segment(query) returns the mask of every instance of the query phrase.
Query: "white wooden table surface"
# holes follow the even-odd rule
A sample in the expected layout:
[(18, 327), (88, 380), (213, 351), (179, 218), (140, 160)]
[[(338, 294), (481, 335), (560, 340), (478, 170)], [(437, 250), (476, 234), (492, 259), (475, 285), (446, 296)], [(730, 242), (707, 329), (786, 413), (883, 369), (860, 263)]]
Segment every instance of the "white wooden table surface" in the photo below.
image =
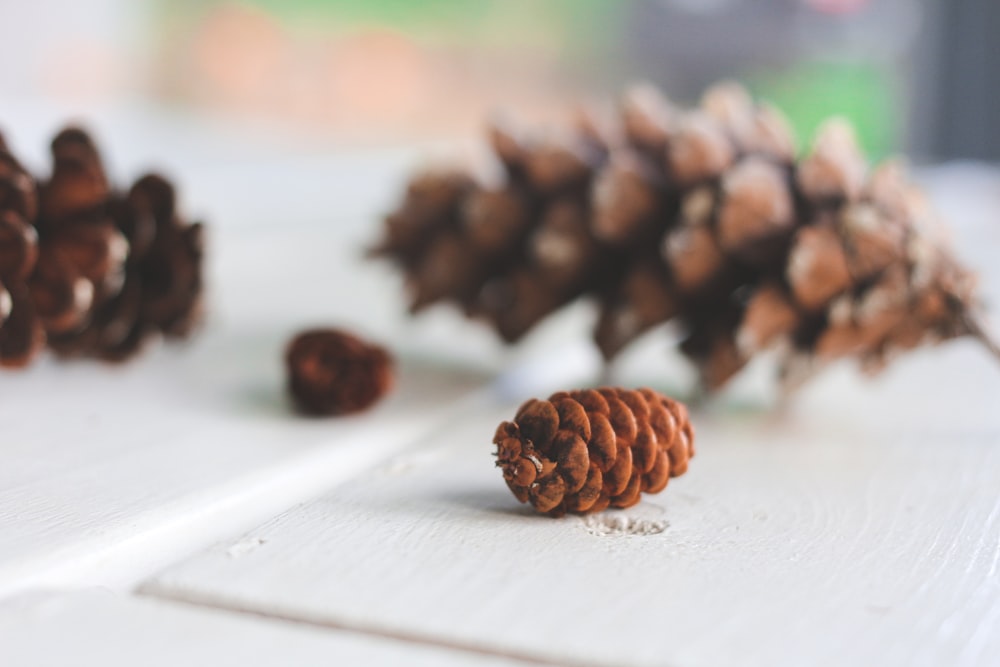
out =
[[(492, 431), (526, 397), (596, 380), (600, 368), (586, 341), (587, 307), (578, 307), (543, 327), (521, 350), (505, 351), (491, 336), (444, 310), (408, 322), (393, 272), (358, 258), (379, 211), (393, 202), (412, 151), (349, 152), (336, 156), (258, 159), (240, 142), (161, 117), (153, 129), (178, 150), (171, 162), (189, 209), (211, 218), (211, 319), (200, 338), (181, 348), (159, 349), (127, 367), (46, 361), (26, 372), (0, 374), (0, 665), (507, 665), (1000, 665), (1000, 367), (968, 341), (914, 354), (871, 383), (846, 367), (831, 370), (781, 411), (771, 411), (760, 366), (724, 397), (694, 413), (700, 450), (687, 475), (634, 508), (587, 518), (545, 519), (525, 511), (506, 490), (489, 454)], [(368, 415), (342, 420), (305, 420), (291, 415), (282, 393), (281, 349), (294, 330), (317, 322), (350, 325), (390, 344), (402, 358), (399, 391)], [(955, 221), (958, 245), (969, 262), (982, 269), (986, 296), (1000, 307), (1000, 172), (955, 164), (924, 174), (939, 206)], [(650, 337), (630, 352), (614, 371), (619, 382), (681, 389), (690, 377), (660, 337)], [(132, 115), (96, 114), (95, 124), (123, 174), (134, 173), (149, 148), (148, 129)], [(22, 125), (9, 129), (27, 146), (53, 127), (46, 114), (21, 111)]]

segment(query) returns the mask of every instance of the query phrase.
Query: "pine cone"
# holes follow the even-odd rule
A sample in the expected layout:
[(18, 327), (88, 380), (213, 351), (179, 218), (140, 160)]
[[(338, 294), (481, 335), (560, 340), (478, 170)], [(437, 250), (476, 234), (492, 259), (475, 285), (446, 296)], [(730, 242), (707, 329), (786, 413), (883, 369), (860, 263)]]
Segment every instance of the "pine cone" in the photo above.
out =
[(560, 517), (567, 512), (582, 514), (601, 511), (609, 507), (628, 508), (639, 501), (641, 492), (657, 493), (665, 488), (670, 478), (684, 473), (694, 452), (694, 434), (684, 405), (648, 389), (602, 388), (555, 393), (546, 401), (532, 399), (521, 406), (513, 422), (502, 422), (494, 437), (498, 467), (502, 467), (505, 482), (520, 502), (530, 502), (538, 512)]
[(0, 364), (24, 366), (45, 342), (61, 356), (93, 356), (108, 360), (123, 360), (136, 353), (147, 340), (161, 333), (174, 338), (188, 335), (201, 311), (201, 225), (184, 223), (175, 213), (173, 187), (161, 177), (152, 175), (141, 178), (126, 196), (115, 192), (109, 185), (99, 154), (88, 134), (73, 127), (60, 132), (52, 142), (53, 169), (51, 177), (36, 189), (33, 181), (10, 154), (0, 152), (0, 282), (13, 308), (0, 330)]
[[(398, 249), (387, 251), (406, 270), (411, 287), (432, 297), (417, 302), (445, 299), (459, 302), (470, 315), (484, 315), (506, 341), (515, 341), (540, 320), (577, 297), (592, 297), (600, 304), (594, 339), (608, 361), (648, 329), (672, 320), (686, 334), (680, 348), (696, 365), (706, 388), (719, 389), (764, 348), (778, 347), (781, 378), (788, 389), (835, 359), (856, 358), (866, 370), (879, 370), (901, 350), (965, 335), (975, 336), (997, 353), (978, 320), (974, 277), (952, 254), (938, 219), (898, 163), (888, 162), (870, 171), (849, 125), (837, 119), (824, 124), (806, 156), (795, 160), (795, 140), (779, 111), (754, 101), (738, 84), (723, 83), (708, 90), (697, 109), (682, 113), (649, 86), (629, 90), (620, 107), (620, 133), (597, 133), (591, 125), (576, 125), (560, 153), (544, 140), (527, 141), (494, 129), (493, 147), (508, 176), (503, 192), (529, 202), (527, 216), (497, 208), (480, 225), (498, 230), (516, 228), (506, 255), (492, 263), (484, 262), (467, 236), (453, 231), (463, 218), (461, 202), (481, 190), (467, 176), (450, 219), (424, 223), (421, 245), (444, 250), (409, 266)], [(553, 199), (553, 183), (564, 189)]]
[(368, 343), (345, 331), (333, 329), (316, 329), (300, 333), (289, 343), (286, 354), (289, 391), (298, 408), (304, 413), (316, 415), (341, 415), (364, 411), (373, 405), (393, 388), (394, 380), (393, 361), (388, 352), (382, 348)]

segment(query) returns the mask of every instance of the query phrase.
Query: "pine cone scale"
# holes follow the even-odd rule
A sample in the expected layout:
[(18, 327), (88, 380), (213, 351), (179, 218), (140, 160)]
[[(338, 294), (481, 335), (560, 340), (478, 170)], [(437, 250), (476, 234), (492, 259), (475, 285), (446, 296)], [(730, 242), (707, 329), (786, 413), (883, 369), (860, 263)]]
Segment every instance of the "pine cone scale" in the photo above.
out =
[(45, 333), (35, 312), (35, 308), (26, 286), (20, 283), (15, 283), (5, 287), (10, 297), (11, 308), (0, 329), (0, 366), (10, 368), (23, 368), (30, 363), (45, 343)]
[(24, 221), (20, 214), (13, 210), (0, 210), (0, 279), (18, 281), (24, 280), (31, 274), (37, 260), (38, 252), (38, 237), (34, 227)]
[(606, 473), (613, 467), (617, 454), (617, 437), (606, 413), (589, 409), (587, 410), (591, 425), (591, 437), (588, 443), (588, 453), (591, 459), (602, 473)]

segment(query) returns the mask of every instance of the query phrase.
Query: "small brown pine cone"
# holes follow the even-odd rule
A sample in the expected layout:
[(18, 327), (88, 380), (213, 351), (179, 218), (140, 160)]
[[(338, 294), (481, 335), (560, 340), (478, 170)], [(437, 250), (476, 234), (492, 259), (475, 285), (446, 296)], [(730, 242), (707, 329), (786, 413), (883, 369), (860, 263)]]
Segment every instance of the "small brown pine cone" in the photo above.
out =
[(519, 502), (530, 502), (537, 511), (552, 516), (561, 516), (568, 512), (583, 514), (601, 511), (609, 507), (628, 508), (639, 501), (641, 492), (657, 493), (667, 486), (670, 477), (684, 474), (694, 451), (694, 432), (684, 405), (648, 389), (601, 388), (555, 393), (546, 400), (530, 400), (521, 406), (512, 422), (503, 422), (497, 429), (493, 441), (497, 448), (497, 466), (502, 468), (505, 481)]
[(335, 329), (315, 329), (300, 333), (288, 344), (285, 357), (288, 380), (288, 389), (297, 407), (304, 413), (315, 415), (340, 415), (360, 412), (368, 409), (392, 389), (394, 382), (393, 360), (386, 350), (344, 331)]

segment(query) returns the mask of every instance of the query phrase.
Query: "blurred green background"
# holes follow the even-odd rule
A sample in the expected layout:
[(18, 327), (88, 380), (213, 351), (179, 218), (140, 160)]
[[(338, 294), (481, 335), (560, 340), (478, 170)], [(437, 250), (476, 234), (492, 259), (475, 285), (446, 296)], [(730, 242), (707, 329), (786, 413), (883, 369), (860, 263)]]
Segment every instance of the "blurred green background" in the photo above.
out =
[(0, 73), (0, 88), (6, 94), (75, 99), (141, 98), (164, 107), (233, 118), (265, 119), (343, 142), (366, 145), (474, 135), (492, 109), (504, 108), (537, 122), (556, 122), (578, 104), (606, 104), (633, 80), (651, 80), (679, 103), (692, 103), (707, 84), (721, 78), (738, 78), (788, 113), (804, 147), (820, 120), (835, 113), (850, 117), (873, 157), (904, 150), (924, 159), (967, 157), (995, 159), (1000, 155), (996, 130), (999, 57), (989, 48), (1000, 25), (1000, 3), (990, 0), (440, 0), (38, 0), (31, 3), (9, 3), (0, 10), (0, 53), (19, 66)]

